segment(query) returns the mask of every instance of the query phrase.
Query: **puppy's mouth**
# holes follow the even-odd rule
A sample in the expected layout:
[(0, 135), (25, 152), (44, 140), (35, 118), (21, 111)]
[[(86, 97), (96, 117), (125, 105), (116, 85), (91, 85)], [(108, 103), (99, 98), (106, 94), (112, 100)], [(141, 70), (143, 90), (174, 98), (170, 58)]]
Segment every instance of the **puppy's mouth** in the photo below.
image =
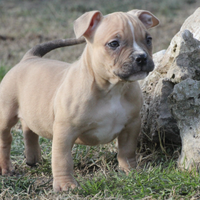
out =
[(132, 82), (133, 81), (141, 80), (147, 77), (149, 73), (150, 72), (144, 71), (138, 71), (140, 72), (136, 72), (132, 74), (126, 75), (128, 74), (116, 74), (115, 72), (115, 75), (119, 77), (121, 80), (128, 81)]
[(128, 81), (134, 81), (141, 80), (147, 77), (149, 73), (150, 72), (141, 71), (139, 72), (137, 72), (133, 74), (126, 79)]
[(122, 80), (127, 81), (134, 81), (141, 80), (148, 76), (149, 72), (153, 71), (154, 67), (154, 62), (150, 59), (147, 58), (146, 60), (141, 62), (137, 61), (135, 60), (137, 59), (132, 59), (131, 61), (123, 63), (120, 68), (114, 68), (116, 69), (112, 72), (117, 76)]

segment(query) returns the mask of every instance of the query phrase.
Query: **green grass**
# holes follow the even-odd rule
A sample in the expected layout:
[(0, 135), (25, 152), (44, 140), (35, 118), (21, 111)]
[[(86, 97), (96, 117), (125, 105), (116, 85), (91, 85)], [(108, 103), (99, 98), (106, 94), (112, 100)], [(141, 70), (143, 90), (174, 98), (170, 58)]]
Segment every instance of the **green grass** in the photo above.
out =
[(150, 153), (152, 157), (150, 162), (144, 156), (143, 158), (146, 162), (146, 166), (140, 165), (127, 176), (122, 172), (118, 170), (114, 143), (97, 147), (91, 147), (80, 145), (75, 145), (72, 151), (75, 165), (75, 178), (79, 184), (78, 188), (69, 192), (55, 193), (52, 190), (51, 154), (51, 141), (40, 137), (40, 144), (42, 148), (42, 162), (35, 167), (30, 167), (25, 164), (23, 137), (19, 125), (13, 129), (13, 140), (11, 154), (12, 161), (15, 168), (15, 175), (10, 177), (2, 176), (0, 178), (0, 199), (12, 198), (17, 199), (57, 199), (55, 198), (66, 199), (68, 198), (73, 199), (171, 199), (196, 199), (200, 198), (200, 176), (195, 170), (191, 171), (180, 171), (177, 167), (173, 155), (167, 156), (159, 149)]
[(130, 173), (128, 177), (121, 173), (111, 173), (108, 175), (104, 175), (101, 173), (97, 173), (96, 176), (86, 181), (84, 180), (81, 185), (81, 189), (77, 190), (77, 194), (82, 194), (83, 197), (90, 195), (96, 196), (98, 193), (99, 197), (116, 197), (124, 199), (141, 199), (146, 197), (150, 197), (153, 199), (166, 199), (171, 197), (178, 198), (180, 197), (185, 198), (190, 198), (194, 196), (199, 194), (200, 188), (199, 184), (200, 178), (196, 173), (186, 172), (181, 172), (176, 168), (176, 164), (173, 162), (166, 162), (161, 165), (155, 166), (154, 167), (150, 166), (141, 170), (139, 172), (135, 170)]
[(9, 69), (9, 67), (2, 65), (0, 65), (0, 82), (8, 71)]

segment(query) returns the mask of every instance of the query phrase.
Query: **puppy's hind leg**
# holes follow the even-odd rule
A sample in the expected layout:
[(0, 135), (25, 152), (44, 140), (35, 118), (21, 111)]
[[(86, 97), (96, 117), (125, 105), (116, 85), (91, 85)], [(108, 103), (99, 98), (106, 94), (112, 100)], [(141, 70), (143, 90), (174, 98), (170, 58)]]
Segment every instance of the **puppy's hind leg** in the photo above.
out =
[(11, 175), (13, 172), (12, 166), (10, 158), (10, 153), (12, 140), (11, 129), (17, 122), (18, 120), (17, 116), (9, 117), (10, 116), (2, 113), (4, 112), (0, 112), (0, 174), (5, 175)]
[(33, 166), (40, 161), (41, 157), (41, 149), (39, 143), (39, 136), (29, 129), (29, 128), (23, 120), (21, 120), (23, 132), (24, 137), (25, 149), (26, 164), (30, 166)]

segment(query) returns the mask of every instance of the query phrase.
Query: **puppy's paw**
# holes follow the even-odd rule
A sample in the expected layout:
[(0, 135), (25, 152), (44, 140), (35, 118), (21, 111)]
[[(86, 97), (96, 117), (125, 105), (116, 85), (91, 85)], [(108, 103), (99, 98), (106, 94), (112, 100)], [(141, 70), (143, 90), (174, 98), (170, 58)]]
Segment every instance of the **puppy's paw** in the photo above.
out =
[(128, 159), (124, 159), (118, 158), (119, 164), (119, 170), (124, 171), (126, 174), (127, 176), (131, 170), (131, 169), (135, 169), (137, 165), (136, 158), (134, 157), (135, 158)]
[(28, 148), (25, 150), (26, 164), (30, 166), (34, 166), (41, 161), (41, 151), (40, 147), (35, 148), (33, 149), (29, 147), (30, 148)]
[(41, 155), (39, 154), (31, 154), (33, 155), (26, 157), (25, 155), (26, 159), (26, 164), (30, 166), (35, 166), (37, 162), (38, 164), (41, 160)]
[(14, 174), (14, 171), (12, 166), (11, 161), (8, 161), (4, 162), (0, 160), (0, 175), (8, 175), (9, 176)]
[(66, 176), (62, 177), (54, 177), (53, 184), (53, 188), (55, 192), (66, 191), (68, 191), (70, 189), (75, 189), (78, 185), (76, 181), (75, 182), (74, 178), (70, 177), (70, 178)]

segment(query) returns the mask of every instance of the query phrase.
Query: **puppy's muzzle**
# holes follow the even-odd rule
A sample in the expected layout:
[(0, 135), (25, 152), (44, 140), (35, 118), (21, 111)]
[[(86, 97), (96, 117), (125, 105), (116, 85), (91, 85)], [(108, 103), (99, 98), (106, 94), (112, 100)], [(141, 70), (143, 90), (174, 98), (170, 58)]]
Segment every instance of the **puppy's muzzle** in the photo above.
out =
[(147, 54), (145, 53), (137, 53), (134, 57), (134, 59), (138, 66), (141, 66), (139, 65), (143, 66), (147, 64)]
[(115, 75), (116, 75), (122, 79), (127, 80), (130, 76), (145, 73), (147, 77), (148, 73), (149, 75), (149, 72), (153, 71), (154, 67), (154, 65), (153, 61), (146, 52), (133, 52), (129, 57), (128, 61), (124, 62), (120, 68), (115, 71), (114, 70)]

